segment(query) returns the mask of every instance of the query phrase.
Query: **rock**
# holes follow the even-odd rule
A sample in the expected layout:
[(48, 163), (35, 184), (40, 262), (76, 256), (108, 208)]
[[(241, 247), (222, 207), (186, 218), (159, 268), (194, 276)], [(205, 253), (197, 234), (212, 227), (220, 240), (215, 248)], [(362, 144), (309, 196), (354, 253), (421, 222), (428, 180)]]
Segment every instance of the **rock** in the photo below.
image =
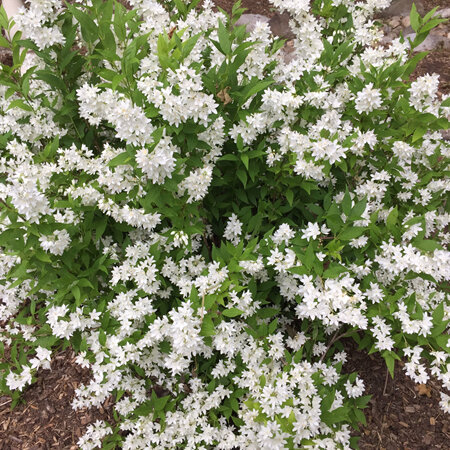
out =
[[(450, 48), (450, 40), (445, 36), (438, 34), (429, 34), (425, 40), (417, 47), (413, 50), (416, 52), (430, 51), (437, 48), (443, 48), (447, 49)], [(405, 36), (405, 39), (407, 42), (409, 37), (413, 41), (416, 35), (415, 33), (410, 33)]]
[(401, 22), (403, 27), (405, 28), (409, 27), (411, 22), (410, 23), (410, 18), (409, 16), (405, 16), (405, 18), (404, 16)]
[(445, 8), (441, 10), (439, 10), (437, 11), (438, 15), (444, 18), (450, 18), (450, 8)]
[(375, 17), (382, 18), (388, 18), (394, 16), (409, 16), (413, 3), (415, 3), (417, 10), (422, 16), (424, 12), (424, 8), (420, 0), (393, 0), (388, 8), (378, 12)]
[(276, 13), (270, 20), (269, 23), (272, 33), (280, 38), (289, 40), (294, 39), (295, 36), (290, 27), (289, 24), (290, 17), (288, 13), (284, 12), (283, 14)]
[(392, 28), (396, 28), (400, 26), (401, 21), (399, 16), (393, 16), (388, 22), (388, 23)]
[(390, 33), (385, 35), (380, 39), (379, 44), (381, 44), (383, 46), (390, 46), (393, 40), (397, 38), (397, 35), (393, 33)]
[(250, 33), (254, 30), (255, 27), (258, 22), (269, 23), (269, 18), (263, 15), (257, 14), (244, 14), (237, 20), (235, 26), (244, 25), (246, 26), (246, 31)]

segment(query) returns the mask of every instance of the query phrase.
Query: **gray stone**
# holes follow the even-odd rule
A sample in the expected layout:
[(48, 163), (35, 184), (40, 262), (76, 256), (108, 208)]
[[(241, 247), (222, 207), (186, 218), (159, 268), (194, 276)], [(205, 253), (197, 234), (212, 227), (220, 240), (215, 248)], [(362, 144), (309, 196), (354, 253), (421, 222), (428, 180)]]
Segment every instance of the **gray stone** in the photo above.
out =
[[(439, 34), (429, 34), (425, 40), (417, 47), (413, 50), (416, 52), (430, 51), (439, 48), (443, 48), (447, 49), (450, 48), (450, 41), (447, 36)], [(412, 33), (405, 36), (405, 39), (408, 43), (408, 38), (410, 38), (412, 42), (417, 34)]]
[(294, 39), (295, 36), (290, 27), (289, 23), (290, 17), (288, 13), (284, 12), (283, 14), (276, 13), (272, 17), (269, 22), (270, 27), (273, 35), (277, 36), (283, 39), (289, 40)]
[(244, 25), (246, 26), (246, 31), (250, 33), (254, 30), (255, 27), (257, 22), (269, 23), (269, 18), (263, 15), (257, 14), (243, 14), (236, 23), (235, 26)]
[(445, 8), (437, 11), (438, 15), (444, 18), (450, 18), (450, 8)]
[(378, 12), (376, 15), (377, 18), (387, 18), (395, 16), (409, 16), (410, 12), (412, 8), (412, 4), (415, 3), (417, 9), (420, 14), (424, 14), (424, 8), (420, 0), (393, 0), (388, 8)]

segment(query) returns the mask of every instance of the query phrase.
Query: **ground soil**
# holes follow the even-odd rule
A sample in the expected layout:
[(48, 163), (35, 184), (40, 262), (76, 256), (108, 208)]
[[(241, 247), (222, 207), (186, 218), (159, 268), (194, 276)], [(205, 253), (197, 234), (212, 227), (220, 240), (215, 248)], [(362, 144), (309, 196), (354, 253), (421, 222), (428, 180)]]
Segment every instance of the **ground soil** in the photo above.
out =
[[(358, 352), (353, 344), (348, 343), (349, 359), (343, 369), (348, 372), (357, 371), (366, 384), (366, 393), (373, 396), (366, 411), (367, 425), (361, 428), (359, 445), (362, 450), (426, 450), (450, 448), (450, 418), (441, 412), (439, 406), (439, 384), (434, 380), (419, 388), (404, 374), (402, 361), (396, 365), (394, 380), (389, 376), (384, 362), (379, 356)], [(111, 399), (100, 409), (74, 411), (71, 407), (74, 391), (79, 385), (89, 380), (89, 370), (81, 369), (75, 362), (75, 355), (68, 349), (55, 354), (50, 370), (40, 370), (35, 384), (24, 391), (23, 402), (11, 411), (9, 397), (0, 396), (0, 450), (22, 450), (77, 449), (76, 443), (88, 425), (99, 419), (114, 423)], [(450, 50), (434, 50), (418, 67), (414, 77), (427, 73), (439, 73), (441, 77), (441, 92), (450, 92)], [(246, 12), (273, 16), (272, 6), (268, 1), (243, 0), (243, 6), (249, 8)], [(450, 7), (450, 0), (421, 0), (426, 12), (436, 6)], [(217, 5), (230, 13), (234, 0), (216, 0)], [(0, 61), (11, 64), (10, 56), (0, 50)], [(127, 0), (119, 0), (125, 4)]]
[(112, 402), (108, 400), (101, 408), (87, 409), (74, 411), (71, 405), (76, 389), (83, 383), (87, 383), (90, 378), (90, 372), (86, 369), (82, 369), (75, 361), (75, 356), (71, 350), (67, 349), (53, 356), (50, 370), (39, 370), (36, 383), (25, 390), (22, 402), (11, 411), (11, 399), (6, 396), (0, 396), (0, 450), (32, 450), (67, 449), (74, 450), (78, 448), (77, 441), (84, 433), (87, 426), (97, 420), (104, 420), (111, 424), (115, 423), (112, 414)]
[(348, 342), (345, 346), (349, 356), (349, 360), (344, 366), (344, 372), (358, 372), (360, 377), (364, 380), (366, 387), (366, 395), (373, 395), (365, 411), (367, 425), (362, 427), (359, 433), (354, 431), (353, 435), (360, 436), (359, 445), (361, 450), (432, 450), (437, 449), (448, 450), (450, 446), (450, 417), (441, 410), (439, 406), (440, 394), (440, 383), (434, 379), (428, 381), (426, 385), (417, 385), (404, 373), (404, 361), (397, 361), (393, 380), (388, 372), (384, 361), (378, 353), (367, 356), (367, 352), (358, 352), (355, 343)]

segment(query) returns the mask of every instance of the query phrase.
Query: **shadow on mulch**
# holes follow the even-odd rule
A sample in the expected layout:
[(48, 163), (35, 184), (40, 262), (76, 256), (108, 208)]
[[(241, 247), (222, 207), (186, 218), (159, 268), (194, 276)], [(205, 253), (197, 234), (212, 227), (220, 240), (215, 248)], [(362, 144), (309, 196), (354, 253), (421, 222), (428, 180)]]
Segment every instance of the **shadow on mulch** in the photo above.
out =
[(359, 445), (361, 450), (421, 450), (448, 449), (450, 440), (450, 416), (442, 411), (439, 406), (440, 396), (440, 383), (432, 379), (425, 385), (417, 385), (404, 373), (404, 361), (397, 361), (393, 380), (389, 374), (384, 361), (379, 354), (366, 355), (368, 353), (358, 351), (355, 343), (350, 343), (345, 346), (349, 356), (349, 360), (344, 366), (343, 370), (348, 373), (357, 372), (364, 381), (366, 388), (365, 394), (373, 396), (364, 412), (367, 420), (367, 426), (361, 428), (361, 433), (352, 433), (360, 436)]
[(36, 383), (27, 388), (23, 395), (24, 403), (19, 404), (11, 412), (10, 405), (10, 398), (6, 396), (0, 396), (0, 450), (46, 450), (53, 449), (74, 450), (78, 448), (77, 441), (84, 433), (87, 426), (98, 420), (104, 420), (111, 424), (115, 423), (112, 414), (112, 402), (107, 400), (103, 407), (73, 411), (71, 404), (75, 394), (75, 389), (82, 383), (87, 383), (90, 378), (90, 371), (79, 367), (75, 360), (72, 350), (68, 349), (53, 356), (51, 364), (51, 370), (39, 370)]

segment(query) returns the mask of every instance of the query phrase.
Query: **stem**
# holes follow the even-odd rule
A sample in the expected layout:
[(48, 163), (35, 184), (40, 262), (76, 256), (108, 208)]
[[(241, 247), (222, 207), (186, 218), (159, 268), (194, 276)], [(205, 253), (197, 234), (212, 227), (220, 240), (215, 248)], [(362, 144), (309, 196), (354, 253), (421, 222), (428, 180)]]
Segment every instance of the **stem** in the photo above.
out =
[(347, 331), (338, 336), (337, 335), (339, 331), (339, 328), (335, 333), (327, 347), (326, 351), (324, 352), (319, 361), (320, 362), (322, 362), (333, 344), (340, 339), (347, 336), (348, 335), (349, 335), (354, 332), (352, 331)]
[(204, 314), (204, 310), (205, 298), (205, 294), (202, 295), (201, 313), (201, 320), (203, 323)]

